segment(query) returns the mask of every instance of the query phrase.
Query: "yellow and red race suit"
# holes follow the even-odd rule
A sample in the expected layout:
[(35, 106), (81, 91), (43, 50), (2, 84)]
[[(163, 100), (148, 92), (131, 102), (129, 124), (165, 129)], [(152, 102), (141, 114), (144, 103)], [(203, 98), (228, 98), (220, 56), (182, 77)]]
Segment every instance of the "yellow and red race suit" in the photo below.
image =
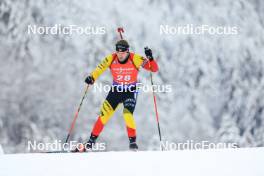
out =
[[(110, 68), (113, 79), (113, 84), (124, 85), (132, 85), (137, 83), (137, 78), (140, 67), (142, 67), (147, 70), (154, 72), (158, 71), (158, 66), (155, 60), (150, 61), (143, 57), (138, 54), (135, 54), (130, 52), (129, 57), (125, 63), (121, 63), (118, 61), (117, 54), (115, 53), (108, 55), (96, 68), (91, 74), (94, 80), (97, 80), (100, 75), (108, 68)], [(123, 102), (124, 108), (123, 113), (124, 119), (126, 124), (128, 137), (136, 137), (136, 125), (133, 117), (133, 113), (136, 105), (136, 92), (118, 92), (114, 90), (109, 92), (101, 108), (99, 117), (94, 125), (92, 132), (93, 135), (98, 136), (102, 131), (104, 126), (108, 121), (111, 117), (119, 104)]]

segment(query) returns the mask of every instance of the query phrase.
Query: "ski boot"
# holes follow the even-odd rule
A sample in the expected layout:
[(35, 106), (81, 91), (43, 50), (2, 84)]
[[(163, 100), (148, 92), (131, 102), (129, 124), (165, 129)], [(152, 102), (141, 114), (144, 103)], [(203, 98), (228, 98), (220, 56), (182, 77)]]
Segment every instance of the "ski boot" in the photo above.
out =
[(78, 148), (77, 146), (72, 152), (81, 152), (92, 151), (93, 146), (95, 143), (98, 136), (96, 136), (91, 134), (90, 138), (87, 142), (83, 144), (79, 144)]
[(132, 151), (137, 151), (138, 149), (138, 147), (136, 143), (136, 137), (129, 137), (129, 149)]

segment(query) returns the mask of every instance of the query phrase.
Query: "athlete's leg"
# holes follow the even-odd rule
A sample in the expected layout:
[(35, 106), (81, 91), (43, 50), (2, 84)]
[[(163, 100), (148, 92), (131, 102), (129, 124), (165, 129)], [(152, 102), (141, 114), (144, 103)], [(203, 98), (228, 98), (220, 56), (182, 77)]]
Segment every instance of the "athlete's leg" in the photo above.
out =
[(119, 99), (117, 94), (114, 92), (110, 91), (106, 99), (103, 103), (101, 107), (100, 114), (95, 124), (94, 125), (92, 132), (92, 135), (97, 137), (98, 136), (99, 136), (104, 127), (104, 126), (112, 116), (119, 103)]
[(113, 114), (119, 103), (119, 96), (114, 91), (110, 91), (107, 96), (101, 107), (100, 114), (96, 122), (95, 123), (89, 139), (80, 149), (76, 148), (75, 151), (76, 152), (81, 152), (92, 149), (93, 145), (103, 129), (104, 125), (106, 124)]
[[(123, 114), (126, 125), (127, 130), (127, 134), (130, 142), (130, 147), (131, 149), (131, 144), (134, 145), (136, 145), (136, 124), (133, 115), (134, 109), (135, 111), (136, 101), (136, 97), (137, 93), (131, 92), (126, 92), (126, 94), (125, 98), (123, 102), (124, 106)], [(135, 148), (137, 149), (137, 145)]]

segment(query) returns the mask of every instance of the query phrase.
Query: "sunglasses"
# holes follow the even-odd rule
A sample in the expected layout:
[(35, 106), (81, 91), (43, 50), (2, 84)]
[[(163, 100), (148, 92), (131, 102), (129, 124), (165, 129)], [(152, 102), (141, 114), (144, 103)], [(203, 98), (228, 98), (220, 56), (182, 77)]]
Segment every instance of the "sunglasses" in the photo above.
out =
[(120, 45), (117, 45), (116, 47), (116, 51), (119, 52), (127, 52), (128, 51), (128, 47)]

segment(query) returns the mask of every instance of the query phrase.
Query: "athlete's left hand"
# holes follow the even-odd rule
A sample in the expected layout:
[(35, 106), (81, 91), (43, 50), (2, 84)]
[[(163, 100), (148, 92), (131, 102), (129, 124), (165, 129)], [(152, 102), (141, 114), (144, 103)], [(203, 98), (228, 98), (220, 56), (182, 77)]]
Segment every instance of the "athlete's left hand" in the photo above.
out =
[(150, 48), (146, 47), (144, 48), (145, 50), (145, 54), (147, 58), (151, 61), (154, 59), (152, 55), (152, 50)]

